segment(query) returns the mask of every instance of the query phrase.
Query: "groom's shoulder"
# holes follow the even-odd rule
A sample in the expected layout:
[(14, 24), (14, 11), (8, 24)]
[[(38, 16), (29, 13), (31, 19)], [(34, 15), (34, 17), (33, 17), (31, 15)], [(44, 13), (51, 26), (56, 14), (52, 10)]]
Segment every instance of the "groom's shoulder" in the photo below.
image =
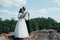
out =
[(29, 14), (29, 12), (27, 11), (24, 13)]

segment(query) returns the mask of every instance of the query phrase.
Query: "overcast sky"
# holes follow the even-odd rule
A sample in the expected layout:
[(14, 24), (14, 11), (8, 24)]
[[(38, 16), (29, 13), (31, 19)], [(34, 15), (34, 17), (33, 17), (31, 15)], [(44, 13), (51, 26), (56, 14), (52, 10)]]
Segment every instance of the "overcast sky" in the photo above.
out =
[(60, 22), (60, 0), (0, 0), (0, 17), (3, 19), (12, 19), (10, 18), (19, 19), (17, 17), (19, 9), (23, 6), (25, 6), (27, 10), (30, 14), (30, 18), (44, 17), (46, 18), (50, 17), (54, 19), (58, 22)]

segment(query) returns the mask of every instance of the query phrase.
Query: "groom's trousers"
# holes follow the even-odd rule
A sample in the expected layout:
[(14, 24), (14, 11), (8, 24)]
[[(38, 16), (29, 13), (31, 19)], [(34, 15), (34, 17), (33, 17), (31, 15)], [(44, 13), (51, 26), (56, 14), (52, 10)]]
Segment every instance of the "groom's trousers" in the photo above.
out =
[(27, 27), (29, 33), (30, 35), (30, 30), (29, 23), (29, 19), (28, 21), (26, 20), (25, 20)]

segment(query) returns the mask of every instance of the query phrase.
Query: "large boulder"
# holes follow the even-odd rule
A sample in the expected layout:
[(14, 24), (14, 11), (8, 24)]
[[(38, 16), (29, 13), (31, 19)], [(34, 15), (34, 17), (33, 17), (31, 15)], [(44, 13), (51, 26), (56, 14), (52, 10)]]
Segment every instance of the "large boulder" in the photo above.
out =
[[(51, 30), (42, 29), (44, 30), (39, 30), (32, 32), (31, 32), (30, 36), (30, 40), (60, 40), (60, 34), (55, 30), (49, 29)], [(51, 32), (51, 33), (50, 34), (50, 32)]]
[(30, 40), (48, 40), (48, 32), (44, 30), (39, 30), (32, 32), (30, 35)]

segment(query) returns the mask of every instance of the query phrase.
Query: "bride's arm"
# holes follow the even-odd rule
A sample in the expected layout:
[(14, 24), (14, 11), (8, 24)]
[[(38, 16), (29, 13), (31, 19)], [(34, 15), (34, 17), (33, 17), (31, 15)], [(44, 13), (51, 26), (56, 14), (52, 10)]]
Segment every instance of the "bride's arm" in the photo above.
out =
[(20, 16), (18, 12), (18, 19), (20, 19)]
[(18, 19), (23, 18), (24, 18), (24, 14), (20, 13), (18, 15)]
[(18, 19), (20, 19), (22, 15), (20, 12), (18, 15)]

